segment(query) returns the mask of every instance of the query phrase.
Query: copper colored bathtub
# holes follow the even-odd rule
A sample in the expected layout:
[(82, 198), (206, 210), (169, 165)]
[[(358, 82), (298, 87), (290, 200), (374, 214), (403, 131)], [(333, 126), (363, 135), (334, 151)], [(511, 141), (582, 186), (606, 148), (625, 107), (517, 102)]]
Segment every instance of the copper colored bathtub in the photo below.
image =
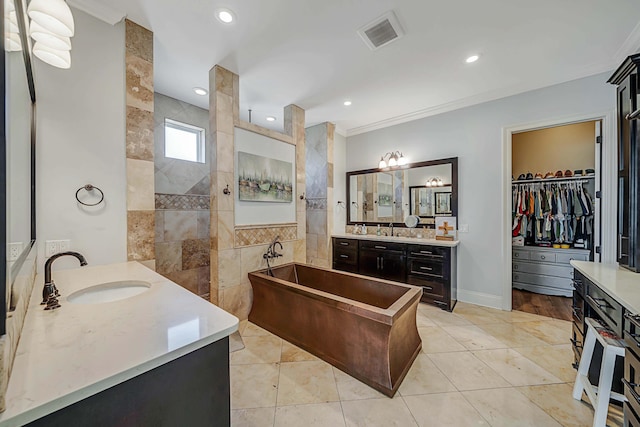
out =
[(313, 354), (390, 397), (394, 395), (420, 350), (422, 344), (416, 326), (416, 312), (421, 292), (420, 288), (354, 274), (299, 264), (292, 263), (273, 268), (273, 277), (267, 275), (267, 269), (248, 274), (253, 288), (253, 304), (249, 317), (250, 321)]

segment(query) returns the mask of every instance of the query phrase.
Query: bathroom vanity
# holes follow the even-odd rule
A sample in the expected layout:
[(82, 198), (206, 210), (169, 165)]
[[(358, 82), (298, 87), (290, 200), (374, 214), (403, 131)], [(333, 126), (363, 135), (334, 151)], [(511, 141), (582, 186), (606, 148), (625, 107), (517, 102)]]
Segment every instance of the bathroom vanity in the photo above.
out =
[(42, 277), (37, 278), (8, 386), (6, 411), (0, 414), (0, 426), (57, 426), (80, 425), (106, 426), (123, 425), (230, 425), (230, 402), (228, 336), (238, 329), (238, 319), (136, 262), (90, 267), (54, 272), (54, 279), (60, 292), (60, 308), (46, 312), (40, 304)]
[(422, 287), (423, 291), (421, 301), (438, 306), (448, 311), (452, 311), (457, 301), (457, 247), (460, 241), (445, 241), (404, 237), (347, 234), (332, 236), (333, 252), (333, 269), (347, 271)]

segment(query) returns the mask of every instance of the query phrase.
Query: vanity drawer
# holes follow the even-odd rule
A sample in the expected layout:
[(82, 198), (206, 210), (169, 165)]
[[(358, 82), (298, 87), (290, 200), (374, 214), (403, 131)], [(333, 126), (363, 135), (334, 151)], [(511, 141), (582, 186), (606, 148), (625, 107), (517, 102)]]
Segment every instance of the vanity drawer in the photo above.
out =
[(559, 253), (557, 254), (556, 255), (556, 261), (557, 263), (566, 264), (570, 264), (570, 261), (574, 260), (581, 261), (588, 261), (589, 259), (589, 254), (587, 253), (583, 254), (567, 253)]
[(544, 275), (560, 277), (572, 279), (573, 277), (573, 268), (569, 266), (553, 265), (539, 263), (523, 262), (513, 262), (513, 271), (527, 273)]
[(623, 307), (616, 301), (595, 285), (589, 284), (585, 298), (585, 300), (616, 335), (623, 336)]
[(530, 253), (529, 251), (519, 250), (514, 249), (512, 252), (513, 256), (513, 259), (529, 260), (530, 258)]
[(632, 408), (631, 405), (627, 404), (628, 405), (624, 405), (624, 426), (627, 427), (640, 427), (640, 418), (635, 412)]
[(407, 248), (409, 257), (424, 258), (436, 260), (438, 259), (443, 260), (448, 256), (450, 250), (449, 248), (432, 246), (422, 245), (418, 245), (410, 244)]
[(433, 261), (429, 259), (423, 259), (409, 258), (409, 269), (408, 273), (411, 275), (415, 275), (424, 276), (431, 278), (444, 279), (443, 263), (438, 261)]
[(572, 334), (570, 340), (572, 344), (572, 348), (574, 355), (574, 361), (573, 368), (577, 369), (582, 353), (584, 342), (584, 336), (582, 332), (575, 323), (573, 323), (572, 330)]
[(334, 238), (334, 250), (338, 250), (339, 249), (343, 251), (349, 250), (352, 251), (357, 251), (358, 247), (358, 241), (354, 239)]
[(423, 295), (433, 298), (440, 299), (444, 299), (446, 291), (446, 288), (444, 283), (432, 280), (427, 280), (411, 276), (408, 276), (407, 281), (408, 284), (423, 287)]
[(382, 241), (360, 241), (360, 249), (368, 250), (372, 250), (392, 252), (405, 252), (405, 246), (404, 244), (384, 242)]
[(576, 270), (574, 270), (574, 278), (572, 283), (575, 291), (580, 295), (583, 296), (585, 295), (586, 286), (586, 282), (584, 278), (581, 273)]
[(622, 381), (624, 385), (624, 393), (628, 400), (628, 404), (636, 414), (640, 413), (640, 385), (640, 361), (635, 355), (627, 349), (625, 352), (624, 365), (624, 375)]
[(344, 249), (341, 247), (334, 247), (334, 256), (333, 261), (343, 264), (357, 265), (358, 261), (358, 256), (357, 251), (354, 251), (348, 248)]
[(572, 310), (572, 318), (574, 323), (574, 327), (578, 327), (581, 332), (585, 332), (584, 331), (585, 305), (583, 297), (574, 291), (573, 297)]

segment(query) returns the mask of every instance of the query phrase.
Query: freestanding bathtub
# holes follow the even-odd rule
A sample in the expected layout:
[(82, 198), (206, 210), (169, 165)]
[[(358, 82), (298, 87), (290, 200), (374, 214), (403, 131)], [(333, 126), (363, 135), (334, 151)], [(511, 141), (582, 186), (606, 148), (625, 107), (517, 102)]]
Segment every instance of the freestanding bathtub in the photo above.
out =
[(390, 397), (394, 395), (422, 347), (416, 324), (416, 310), (422, 291), (416, 287), (354, 274), (294, 263), (272, 268), (273, 277), (268, 275), (266, 269), (249, 273), (249, 278), (253, 288), (253, 304), (249, 317), (250, 321), (313, 354)]

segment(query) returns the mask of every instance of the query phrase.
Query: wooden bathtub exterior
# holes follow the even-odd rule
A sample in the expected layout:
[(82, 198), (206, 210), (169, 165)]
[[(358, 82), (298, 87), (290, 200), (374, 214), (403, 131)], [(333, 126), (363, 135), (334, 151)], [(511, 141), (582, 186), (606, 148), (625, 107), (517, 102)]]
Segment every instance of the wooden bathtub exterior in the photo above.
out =
[(254, 272), (248, 274), (253, 288), (253, 304), (248, 320), (302, 348), (390, 397), (394, 395), (422, 347), (416, 324), (416, 311), (422, 292), (420, 288), (365, 276), (300, 264), (290, 263), (272, 269), (274, 277), (267, 275), (267, 269)]

